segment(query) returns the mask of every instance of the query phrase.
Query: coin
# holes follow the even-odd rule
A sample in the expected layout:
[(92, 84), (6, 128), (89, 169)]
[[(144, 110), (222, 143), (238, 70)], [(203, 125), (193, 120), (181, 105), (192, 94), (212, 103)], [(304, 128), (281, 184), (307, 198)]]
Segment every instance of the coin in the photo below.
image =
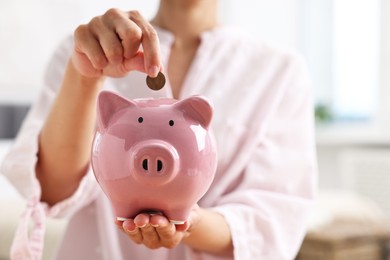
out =
[(158, 77), (153, 78), (148, 76), (146, 78), (146, 82), (148, 87), (153, 90), (159, 90), (165, 86), (166, 81), (165, 77), (163, 73), (159, 72), (157, 76)]

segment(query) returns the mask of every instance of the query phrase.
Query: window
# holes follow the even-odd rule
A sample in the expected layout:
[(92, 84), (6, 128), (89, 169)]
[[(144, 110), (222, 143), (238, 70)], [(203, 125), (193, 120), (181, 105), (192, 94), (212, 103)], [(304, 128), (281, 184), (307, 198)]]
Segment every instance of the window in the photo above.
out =
[(316, 93), (316, 105), (325, 105), (331, 112), (336, 120), (350, 121), (374, 119), (378, 104), (378, 95), (380, 83), (380, 72), (379, 68), (380, 62), (380, 0), (346, 0), (320, 1), (307, 0), (304, 5), (303, 32), (303, 44), (302, 49), (308, 61)]

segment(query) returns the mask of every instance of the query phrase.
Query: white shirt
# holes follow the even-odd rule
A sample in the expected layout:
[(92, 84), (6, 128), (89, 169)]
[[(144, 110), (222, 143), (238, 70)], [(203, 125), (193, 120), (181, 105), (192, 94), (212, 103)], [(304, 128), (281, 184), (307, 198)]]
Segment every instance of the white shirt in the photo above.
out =
[[(201, 34), (201, 43), (186, 77), (179, 98), (184, 98), (194, 94), (206, 96), (214, 106), (214, 115), (212, 126), (217, 141), (218, 167), (213, 184), (198, 205), (221, 213), (225, 218), (231, 230), (234, 248), (234, 259), (246, 260), (251, 259), (294, 259), (305, 233), (305, 225), (316, 189), (317, 172), (314, 141), (312, 96), (306, 68), (301, 58), (292, 52), (261, 43), (228, 28), (218, 28)], [(73, 39), (68, 39), (60, 47), (49, 64), (42, 93), (33, 106), (12, 148), (2, 166), (2, 171), (16, 187), (29, 201), (15, 238), (12, 251), (15, 258), (40, 258), (45, 216), (56, 217), (67, 215), (72, 216), (56, 259), (161, 259), (173, 260), (196, 259), (226, 259), (193, 250), (183, 244), (172, 250), (165, 249), (151, 250), (135, 244), (113, 224), (114, 218), (110, 204), (98, 185), (91, 170), (87, 173), (74, 195), (50, 208), (40, 201), (40, 186), (35, 176), (38, 146), (38, 135), (61, 83), (67, 62), (73, 47)], [(124, 78), (107, 80), (103, 89), (114, 91), (128, 98), (157, 97), (173, 97), (168, 77), (166, 86), (160, 91), (148, 90), (145, 81), (145, 74), (133, 72)], [(168, 32), (157, 28), (160, 40), (162, 57), (166, 72), (170, 48), (175, 38)], [(27, 238), (27, 222), (30, 217), (36, 224), (31, 235)]]

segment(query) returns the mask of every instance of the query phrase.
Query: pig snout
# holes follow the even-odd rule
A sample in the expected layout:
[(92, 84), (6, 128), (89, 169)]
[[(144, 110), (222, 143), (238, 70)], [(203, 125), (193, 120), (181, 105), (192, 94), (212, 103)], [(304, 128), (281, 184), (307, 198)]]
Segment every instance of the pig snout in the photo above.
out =
[(177, 173), (179, 168), (179, 157), (175, 148), (170, 144), (164, 141), (158, 140), (148, 140), (139, 143), (131, 149), (130, 160), (130, 169), (134, 174), (134, 176), (138, 181), (156, 184), (162, 184), (173, 179)]
[(174, 152), (170, 151), (170, 149), (159, 144), (152, 144), (140, 148), (136, 153), (134, 158), (135, 162), (135, 166), (137, 170), (151, 175), (160, 175), (165, 174), (170, 171), (174, 170), (174, 164), (176, 163), (175, 156)]

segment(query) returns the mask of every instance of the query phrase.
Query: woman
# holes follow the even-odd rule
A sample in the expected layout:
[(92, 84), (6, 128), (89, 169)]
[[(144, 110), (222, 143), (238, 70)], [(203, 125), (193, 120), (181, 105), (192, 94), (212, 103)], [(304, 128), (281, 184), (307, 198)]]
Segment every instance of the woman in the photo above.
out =
[[(157, 14), (150, 24), (139, 12), (112, 9), (75, 29), (74, 38), (65, 42), (54, 56), (48, 69), (45, 88), (30, 112), (14, 145), (3, 165), (3, 172), (30, 201), (13, 244), (13, 257), (40, 257), (44, 216), (70, 215), (71, 219), (56, 259), (293, 259), (305, 233), (305, 222), (315, 189), (316, 169), (313, 136), (311, 96), (305, 68), (300, 58), (290, 52), (255, 42), (233, 30), (218, 26), (217, 18), (217, 0), (161, 0)], [(102, 89), (109, 89), (129, 98), (166, 96), (180, 99), (195, 94), (206, 96), (213, 104), (215, 109), (213, 129), (216, 136), (219, 159), (216, 177), (209, 191), (193, 209), (190, 218), (184, 226), (174, 226), (164, 216), (143, 214), (124, 222), (116, 222), (119, 231), (113, 227), (114, 217), (109, 203), (95, 181), (89, 166), (90, 150), (95, 124), (96, 97)], [(167, 84), (161, 91), (153, 92), (145, 87), (145, 75), (154, 77), (162, 70), (167, 77)], [(36, 224), (29, 240), (25, 240), (26, 224), (31, 215)]]

